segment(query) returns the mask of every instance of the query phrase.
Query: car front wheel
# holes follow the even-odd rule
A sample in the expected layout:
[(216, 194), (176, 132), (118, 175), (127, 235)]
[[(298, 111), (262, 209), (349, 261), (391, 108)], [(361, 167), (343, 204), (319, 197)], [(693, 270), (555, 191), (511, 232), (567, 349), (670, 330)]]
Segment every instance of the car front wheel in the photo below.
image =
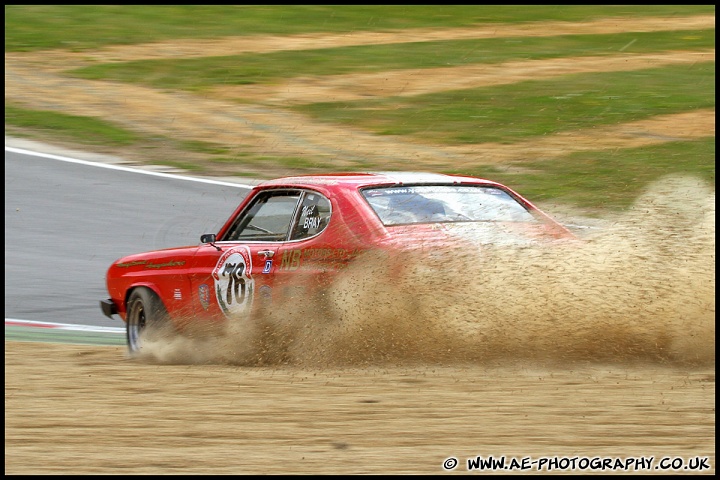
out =
[(138, 355), (142, 347), (142, 341), (141, 336), (148, 327), (159, 328), (166, 324), (167, 318), (167, 313), (162, 303), (155, 293), (147, 288), (141, 287), (133, 290), (128, 300), (126, 324), (126, 336), (129, 355), (134, 356)]

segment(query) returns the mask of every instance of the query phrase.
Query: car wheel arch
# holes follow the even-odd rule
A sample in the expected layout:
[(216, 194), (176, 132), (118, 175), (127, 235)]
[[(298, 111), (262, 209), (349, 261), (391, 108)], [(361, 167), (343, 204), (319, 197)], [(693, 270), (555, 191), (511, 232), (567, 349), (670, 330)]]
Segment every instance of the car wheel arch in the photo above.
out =
[(142, 288), (146, 289), (155, 296), (160, 303), (165, 307), (164, 303), (161, 296), (160, 292), (156, 285), (149, 283), (142, 283), (134, 284), (127, 288), (124, 297), (125, 311), (127, 312), (128, 303), (133, 293), (134, 292), (139, 289)]

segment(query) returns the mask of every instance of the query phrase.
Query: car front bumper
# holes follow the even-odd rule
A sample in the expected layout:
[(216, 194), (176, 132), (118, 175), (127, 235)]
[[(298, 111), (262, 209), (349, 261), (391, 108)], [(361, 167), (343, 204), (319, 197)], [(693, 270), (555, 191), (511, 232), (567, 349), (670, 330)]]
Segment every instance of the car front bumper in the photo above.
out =
[(117, 314), (118, 312), (117, 306), (111, 298), (106, 300), (100, 300), (100, 306), (102, 311), (107, 317), (111, 318), (113, 314)]

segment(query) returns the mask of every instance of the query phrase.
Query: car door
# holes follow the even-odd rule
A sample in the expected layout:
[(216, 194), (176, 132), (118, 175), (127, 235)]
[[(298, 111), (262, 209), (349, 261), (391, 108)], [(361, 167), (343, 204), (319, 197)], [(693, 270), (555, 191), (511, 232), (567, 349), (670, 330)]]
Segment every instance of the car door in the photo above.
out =
[(291, 302), (298, 307), (311, 301), (312, 295), (325, 286), (337, 268), (337, 264), (349, 255), (339, 239), (328, 232), (323, 235), (329, 225), (332, 213), (332, 205), (330, 200), (319, 192), (306, 190), (301, 198), (295, 221), (291, 227), (290, 236), (287, 242), (283, 243), (276, 255), (277, 259), (274, 276), (276, 299), (282, 302)]
[(217, 242), (201, 244), (194, 259), (190, 277), (196, 315), (218, 321), (247, 317), (255, 310), (263, 308), (270, 301), (276, 272), (278, 253), (282, 244), (287, 241), (303, 192), (297, 188), (260, 191), (237, 216), (226, 233)]

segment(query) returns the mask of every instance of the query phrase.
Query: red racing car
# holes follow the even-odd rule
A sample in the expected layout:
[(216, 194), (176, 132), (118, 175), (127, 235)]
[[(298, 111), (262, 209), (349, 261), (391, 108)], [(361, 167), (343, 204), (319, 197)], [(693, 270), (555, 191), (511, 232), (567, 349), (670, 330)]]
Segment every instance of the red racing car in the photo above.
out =
[(218, 232), (201, 235), (199, 245), (166, 249), (131, 255), (117, 260), (108, 269), (106, 279), (109, 298), (100, 302), (103, 313), (109, 317), (116, 313), (125, 321), (129, 354), (140, 352), (142, 331), (150, 325), (170, 325), (180, 333), (194, 326), (223, 325), (230, 318), (244, 317), (251, 320), (271, 305), (287, 300), (293, 285), (301, 284), (312, 293), (320, 293), (344, 267), (367, 251), (383, 251), (393, 258), (400, 252), (427, 251), (431, 248), (480, 248), (484, 244), (522, 244), (573, 238), (572, 233), (513, 190), (499, 183), (473, 177), (414, 172), (383, 172), (379, 173), (350, 173), (286, 177), (264, 182), (253, 188)]

